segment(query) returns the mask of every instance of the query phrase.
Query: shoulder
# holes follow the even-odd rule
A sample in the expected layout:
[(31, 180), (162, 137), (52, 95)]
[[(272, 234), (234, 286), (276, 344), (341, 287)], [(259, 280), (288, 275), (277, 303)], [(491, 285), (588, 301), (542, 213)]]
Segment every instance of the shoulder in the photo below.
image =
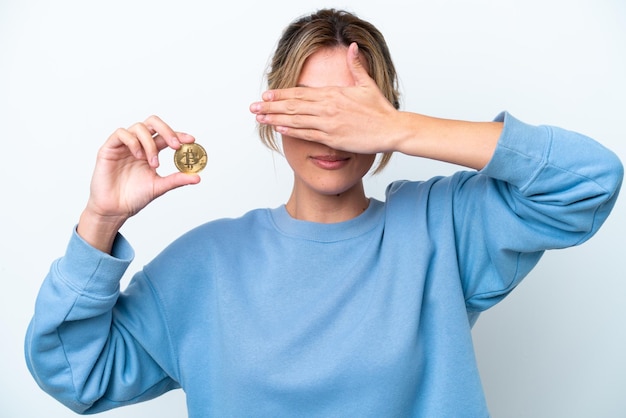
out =
[(236, 254), (242, 243), (251, 240), (255, 240), (254, 236), (267, 229), (270, 222), (270, 209), (256, 209), (236, 218), (221, 218), (207, 222), (188, 231), (175, 240), (170, 244), (148, 264), (147, 269), (153, 271), (160, 269), (175, 269), (183, 265), (194, 265), (203, 264), (208, 268), (212, 258), (229, 254)]
[(178, 246), (183, 245), (188, 248), (202, 246), (219, 246), (220, 248), (241, 242), (243, 240), (248, 240), (272, 227), (271, 216), (271, 209), (262, 208), (252, 210), (239, 217), (229, 218), (222, 218), (211, 221), (201, 225), (187, 232), (174, 242), (173, 245)]
[(190, 230), (175, 241), (174, 245), (180, 242), (187, 243), (190, 241), (208, 243), (212, 241), (218, 240), (222, 243), (229, 240), (235, 240), (242, 235), (247, 235), (270, 223), (270, 209), (254, 209), (239, 217), (233, 218), (222, 218), (210, 221)]

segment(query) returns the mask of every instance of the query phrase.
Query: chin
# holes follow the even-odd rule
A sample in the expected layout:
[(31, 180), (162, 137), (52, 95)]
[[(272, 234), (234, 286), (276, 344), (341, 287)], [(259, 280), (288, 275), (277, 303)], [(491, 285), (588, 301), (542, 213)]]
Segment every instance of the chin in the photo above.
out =
[(339, 196), (351, 193), (351, 192), (362, 189), (360, 182), (359, 184), (345, 185), (346, 184), (340, 185), (329, 185), (323, 186), (317, 189), (317, 192), (322, 195), (329, 196)]

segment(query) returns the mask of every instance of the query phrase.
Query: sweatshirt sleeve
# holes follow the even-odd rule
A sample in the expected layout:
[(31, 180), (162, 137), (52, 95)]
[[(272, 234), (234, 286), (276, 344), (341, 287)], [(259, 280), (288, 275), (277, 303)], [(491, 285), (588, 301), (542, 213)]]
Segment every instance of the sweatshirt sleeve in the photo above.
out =
[(545, 250), (569, 247), (583, 243), (596, 233), (608, 216), (616, 201), (623, 177), (623, 167), (616, 155), (592, 139), (580, 134), (551, 126), (533, 126), (523, 123), (507, 113), (503, 113), (495, 120), (504, 122), (503, 131), (494, 155), (486, 167), (475, 175), (460, 175), (454, 205), (454, 218), (457, 249), (467, 307), (470, 312), (480, 312), (494, 305), (507, 295), (529, 272), (536, 264)]
[(40, 387), (52, 396), (77, 413), (92, 413), (152, 398), (177, 386), (155, 359), (154, 353), (148, 353), (144, 347), (147, 339), (163, 338), (163, 327), (156, 324), (144, 327), (132, 315), (146, 314), (147, 310), (158, 310), (157, 302), (151, 299), (148, 286), (144, 285), (144, 305), (137, 314), (117, 306), (120, 289), (119, 282), (134, 257), (134, 252), (126, 240), (118, 234), (111, 255), (100, 252), (81, 239), (74, 230), (65, 255), (54, 262), (40, 289), (35, 306), (35, 311), (28, 328), (25, 341), (25, 354), (27, 366)]

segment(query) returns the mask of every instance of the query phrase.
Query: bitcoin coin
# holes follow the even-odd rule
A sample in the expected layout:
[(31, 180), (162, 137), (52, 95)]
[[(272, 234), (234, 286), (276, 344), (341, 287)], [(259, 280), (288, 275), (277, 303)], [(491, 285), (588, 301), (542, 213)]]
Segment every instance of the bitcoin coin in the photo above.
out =
[(206, 167), (207, 161), (207, 154), (204, 148), (198, 144), (194, 143), (188, 144), (181, 144), (181, 146), (174, 154), (174, 162), (176, 167), (180, 172), (189, 174), (198, 173)]

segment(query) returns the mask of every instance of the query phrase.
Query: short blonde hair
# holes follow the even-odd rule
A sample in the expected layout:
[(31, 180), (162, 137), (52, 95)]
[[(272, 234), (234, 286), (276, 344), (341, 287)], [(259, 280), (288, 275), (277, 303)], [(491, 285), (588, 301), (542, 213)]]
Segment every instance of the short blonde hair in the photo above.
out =
[[(371, 24), (346, 11), (331, 9), (323, 9), (293, 21), (284, 31), (278, 43), (267, 73), (268, 89), (278, 89), (295, 87), (306, 59), (320, 49), (341, 46), (348, 46), (355, 41), (365, 59), (368, 72), (384, 95), (395, 108), (399, 109), (399, 96), (397, 75), (385, 40), (381, 32)], [(281, 152), (277, 144), (274, 129), (267, 125), (259, 125), (259, 134), (263, 143), (271, 149)], [(379, 173), (388, 163), (392, 154), (384, 153), (373, 173)]]

